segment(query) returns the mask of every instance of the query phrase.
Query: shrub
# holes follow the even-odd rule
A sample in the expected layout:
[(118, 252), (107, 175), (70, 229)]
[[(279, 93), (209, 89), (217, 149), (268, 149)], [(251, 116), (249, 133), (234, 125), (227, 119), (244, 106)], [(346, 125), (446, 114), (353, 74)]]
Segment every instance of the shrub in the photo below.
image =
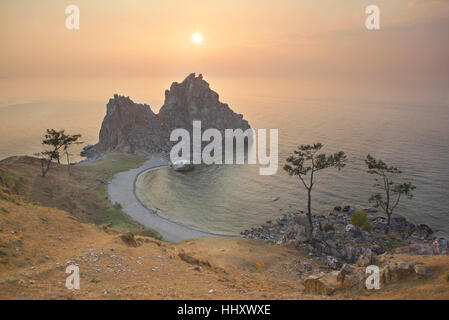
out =
[(335, 230), (333, 226), (334, 225), (328, 224), (327, 223), (324, 227), (324, 231), (326, 232), (333, 231)]
[(371, 229), (371, 225), (369, 221), (368, 220), (368, 216), (366, 212), (364, 211), (357, 211), (359, 212), (355, 212), (351, 217), (351, 224), (365, 231), (370, 231)]
[(446, 279), (449, 283), (449, 273), (447, 273), (446, 275)]

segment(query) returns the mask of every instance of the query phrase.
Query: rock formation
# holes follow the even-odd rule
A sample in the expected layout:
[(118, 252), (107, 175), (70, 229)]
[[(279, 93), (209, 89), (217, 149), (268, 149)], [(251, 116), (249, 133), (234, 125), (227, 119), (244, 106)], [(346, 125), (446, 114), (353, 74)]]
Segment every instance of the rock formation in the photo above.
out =
[(99, 142), (94, 146), (89, 146), (80, 154), (89, 158), (95, 158), (111, 152), (120, 152), (136, 154), (147, 154), (155, 152), (168, 152), (172, 144), (169, 140), (171, 131), (177, 128), (183, 128), (191, 132), (193, 120), (201, 120), (202, 131), (211, 128), (216, 128), (223, 133), (225, 129), (235, 129), (239, 128), (245, 130), (251, 127), (241, 114), (237, 114), (230, 109), (228, 105), (220, 102), (218, 94), (210, 89), (209, 85), (200, 74), (197, 78), (193, 72), (181, 83), (174, 82), (171, 86), (170, 90), (166, 90), (164, 104), (161, 108), (159, 114), (155, 114), (147, 104), (135, 104), (129, 97), (114, 95), (107, 105), (107, 112), (102, 124), (99, 136)]
[(95, 148), (101, 155), (110, 152), (139, 153), (145, 153), (145, 151), (163, 151), (167, 145), (166, 134), (161, 129), (160, 123), (157, 116), (147, 104), (136, 104), (128, 97), (114, 95), (114, 98), (109, 100), (107, 107), (107, 112), (102, 124), (99, 136), (99, 141)]
[(203, 80), (202, 75), (195, 77), (195, 74), (190, 74), (183, 82), (179, 84), (175, 82), (171, 85), (170, 90), (166, 90), (165, 95), (165, 101), (159, 113), (160, 123), (170, 131), (176, 128), (192, 129), (192, 120), (202, 120), (202, 129), (215, 128), (223, 132), (226, 129), (233, 129), (240, 128), (244, 130), (249, 128), (248, 122), (244, 120), (242, 115), (233, 112), (228, 105), (220, 102), (218, 94), (209, 88), (209, 84)]

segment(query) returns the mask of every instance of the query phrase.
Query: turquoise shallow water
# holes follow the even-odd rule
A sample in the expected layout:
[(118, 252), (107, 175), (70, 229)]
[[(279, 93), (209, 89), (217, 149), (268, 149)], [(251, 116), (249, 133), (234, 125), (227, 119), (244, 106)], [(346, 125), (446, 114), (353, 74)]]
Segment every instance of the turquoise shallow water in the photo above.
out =
[[(316, 100), (300, 101), (246, 101), (240, 109), (254, 128), (279, 128), (279, 170), (275, 176), (262, 176), (258, 174), (259, 165), (202, 165), (187, 173), (177, 173), (168, 168), (163, 168), (146, 173), (137, 187), (138, 196), (147, 206), (157, 209), (161, 215), (173, 221), (204, 231), (230, 235), (235, 235), (248, 228), (259, 225), (292, 209), (304, 209), (306, 204), (306, 194), (299, 181), (283, 172), (284, 160), (296, 145), (321, 141), (325, 146), (324, 152), (343, 150), (348, 154), (348, 165), (340, 172), (333, 170), (320, 172), (313, 196), (313, 212), (325, 213), (337, 205), (350, 205), (361, 209), (369, 206), (368, 199), (372, 191), (373, 177), (366, 173), (364, 159), (368, 153), (402, 169), (405, 177), (416, 185), (415, 197), (411, 200), (404, 200), (397, 209), (397, 213), (405, 216), (415, 223), (427, 223), (440, 235), (449, 236), (449, 114), (447, 106), (427, 106), (326, 102)], [(281, 197), (277, 202), (271, 201), (273, 197)]]

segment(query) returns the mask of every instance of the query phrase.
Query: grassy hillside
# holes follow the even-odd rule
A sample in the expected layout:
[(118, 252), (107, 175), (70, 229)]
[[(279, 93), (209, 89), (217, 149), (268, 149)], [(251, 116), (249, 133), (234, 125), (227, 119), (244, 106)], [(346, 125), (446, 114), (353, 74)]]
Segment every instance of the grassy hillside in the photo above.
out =
[(132, 230), (137, 233), (143, 233), (160, 239), (160, 234), (145, 227), (134, 221), (121, 210), (120, 206), (109, 202), (106, 190), (107, 182), (111, 180), (116, 173), (138, 167), (146, 161), (145, 157), (120, 154), (114, 154), (97, 161), (81, 165), (72, 166), (70, 177), (67, 171), (67, 166), (54, 163), (45, 178), (40, 175), (41, 164), (39, 159), (31, 157), (10, 157), (0, 162), (0, 185), (7, 187), (13, 192), (26, 197), (29, 200), (41, 205), (66, 211), (81, 221), (100, 225), (104, 224), (121, 229)]

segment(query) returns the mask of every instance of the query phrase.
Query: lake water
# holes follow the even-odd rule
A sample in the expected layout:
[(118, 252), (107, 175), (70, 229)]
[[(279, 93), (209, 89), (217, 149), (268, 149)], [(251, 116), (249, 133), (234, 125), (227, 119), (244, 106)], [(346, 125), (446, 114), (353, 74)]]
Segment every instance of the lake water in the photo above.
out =
[[(405, 177), (417, 186), (414, 199), (402, 201), (396, 211), (416, 223), (426, 223), (441, 235), (449, 236), (449, 107), (445, 105), (438, 106), (385, 103), (377, 104), (371, 103), (259, 97), (243, 96), (223, 100), (247, 119), (253, 128), (279, 128), (279, 170), (275, 176), (259, 176), (259, 165), (227, 165), (197, 166), (194, 171), (182, 174), (165, 168), (146, 173), (137, 189), (141, 199), (150, 207), (159, 208), (159, 214), (171, 220), (200, 230), (229, 235), (235, 235), (246, 229), (273, 219), (290, 210), (306, 208), (306, 194), (298, 180), (287, 175), (282, 169), (285, 159), (297, 145), (318, 142), (323, 142), (325, 152), (345, 151), (348, 156), (347, 166), (340, 172), (331, 170), (320, 172), (313, 195), (313, 212), (323, 214), (337, 205), (350, 205), (361, 209), (369, 206), (367, 200), (372, 192), (373, 177), (366, 173), (364, 159), (368, 153), (402, 169)], [(106, 100), (78, 101), (61, 99), (13, 104), (0, 105), (0, 159), (12, 155), (32, 154), (41, 150), (40, 139), (46, 128), (65, 128), (68, 133), (82, 133), (84, 143), (97, 143), (98, 134), (105, 111)], [(277, 202), (270, 201), (274, 197), (281, 197)], [(77, 154), (79, 150), (74, 149), (72, 153)]]
[[(236, 235), (245, 229), (256, 226), (290, 211), (306, 208), (306, 192), (298, 179), (287, 175), (282, 169), (285, 159), (297, 145), (318, 142), (323, 142), (325, 152), (345, 151), (348, 157), (347, 167), (340, 171), (330, 169), (319, 173), (313, 196), (313, 213), (325, 214), (336, 205), (349, 205), (360, 209), (369, 207), (368, 199), (373, 190), (374, 177), (367, 173), (364, 159), (368, 153), (402, 169), (405, 177), (416, 185), (415, 196), (412, 200), (403, 200), (395, 211), (416, 223), (427, 223), (440, 235), (449, 235), (449, 114), (447, 106), (422, 106), (416, 105), (347, 103), (312, 100), (291, 100), (274, 99), (268, 102), (266, 98), (262, 100), (245, 101), (248, 110), (241, 110), (254, 128), (279, 128), (279, 169), (276, 175), (268, 176), (258, 175), (259, 165), (202, 165), (187, 173), (178, 173), (167, 167), (151, 171), (143, 176), (137, 190), (139, 197), (147, 206), (158, 210), (159, 214), (171, 220), (196, 229), (227, 235)], [(272, 202), (273, 197), (281, 197), (278, 201)]]

